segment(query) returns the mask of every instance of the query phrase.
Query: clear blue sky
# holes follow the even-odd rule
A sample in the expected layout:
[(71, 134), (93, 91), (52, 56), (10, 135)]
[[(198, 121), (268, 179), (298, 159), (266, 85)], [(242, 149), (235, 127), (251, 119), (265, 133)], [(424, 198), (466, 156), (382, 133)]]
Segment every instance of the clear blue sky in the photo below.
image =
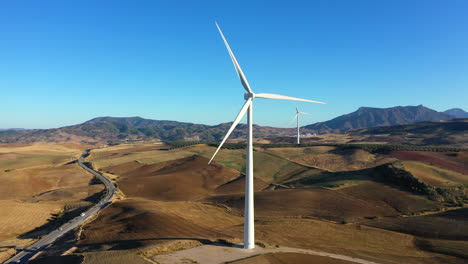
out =
[[(208, 124), (232, 121), (243, 103), (243, 91), (214, 23), (218, 21), (230, 43), (254, 91), (274, 93), (325, 101), (327, 105), (299, 103), (301, 110), (316, 115), (303, 118), (304, 124), (327, 120), (355, 110), (361, 106), (384, 107), (421, 104), (439, 111), (455, 107), (468, 109), (468, 1), (454, 0), (354, 1), (350, 0), (298, 1), (94, 1), (30, 1), (17, 0), (0, 2), (0, 127), (46, 128), (77, 124), (98, 116), (140, 116), (145, 118), (183, 121)], [(275, 126), (287, 126), (294, 114), (294, 104), (286, 101), (256, 99), (254, 123)]]

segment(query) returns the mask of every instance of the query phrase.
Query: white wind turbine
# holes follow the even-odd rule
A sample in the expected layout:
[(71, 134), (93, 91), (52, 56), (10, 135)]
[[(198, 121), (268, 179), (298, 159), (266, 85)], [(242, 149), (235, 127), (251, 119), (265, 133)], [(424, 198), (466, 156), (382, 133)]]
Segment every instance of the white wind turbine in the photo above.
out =
[(296, 114), (292, 120), (293, 122), (295, 118), (297, 122), (297, 144), (300, 144), (300, 124), (299, 119), (300, 115), (313, 115), (308, 113), (302, 112), (301, 113), (296, 105)]
[(244, 249), (252, 249), (255, 247), (254, 234), (254, 203), (253, 197), (254, 193), (253, 182), (253, 137), (252, 133), (253, 117), (253, 99), (258, 98), (288, 100), (310, 102), (324, 104), (321, 102), (298, 98), (274, 94), (264, 93), (255, 94), (252, 90), (228, 43), (218, 24), (215, 23), (229, 53), (239, 78), (246, 92), (244, 95), (245, 102), (230, 128), (210, 160), (209, 163), (211, 162), (234, 129), (246, 113), (248, 112), (247, 118), (248, 130), (246, 156), (246, 168), (245, 191), (245, 202), (244, 225)]

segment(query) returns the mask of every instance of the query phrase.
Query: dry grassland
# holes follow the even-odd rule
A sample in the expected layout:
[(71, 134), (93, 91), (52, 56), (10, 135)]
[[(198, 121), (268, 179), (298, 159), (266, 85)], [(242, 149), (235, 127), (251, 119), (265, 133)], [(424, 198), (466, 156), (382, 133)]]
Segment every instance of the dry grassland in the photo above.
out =
[[(330, 190), (318, 188), (312, 189), (288, 189), (273, 191), (265, 191), (255, 193), (255, 213), (257, 217), (300, 217), (298, 218), (310, 217), (339, 222), (343, 220), (349, 221), (353, 221), (367, 217), (396, 215), (395, 211), (370, 203)], [(205, 200), (218, 204), (222, 204), (230, 208), (236, 214), (243, 215), (244, 203), (243, 194), (234, 195), (211, 197)]]
[(126, 264), (151, 264), (152, 262), (147, 261), (142, 257), (137, 254), (138, 253), (133, 251), (119, 250), (110, 250), (108, 251), (103, 251), (88, 253), (83, 254), (84, 258), (83, 262), (80, 262), (80, 264), (115, 264), (119, 263)]
[(106, 245), (110, 245), (112, 249), (122, 248), (130, 249), (139, 247), (149, 243), (162, 243), (168, 240), (193, 240), (227, 238), (232, 238), (232, 236), (221, 231), (227, 226), (240, 225), (243, 218), (229, 214), (222, 208), (199, 203), (183, 202), (162, 202), (140, 199), (127, 199), (115, 203), (101, 213), (97, 220), (84, 227), (81, 238), (80, 245), (93, 248), (99, 248)]
[(38, 226), (45, 224), (50, 217), (52, 213), (59, 213), (63, 208), (63, 204), (59, 203), (28, 203), (11, 200), (0, 200), (0, 208), (2, 208), (2, 215), (0, 218), (0, 240), (5, 239), (12, 239), (21, 234), (33, 229)]
[(447, 259), (455, 259), (450, 257), (445, 257), (420, 250), (414, 243), (414, 236), (362, 226), (334, 224), (316, 220), (301, 220), (297, 219), (285, 220), (274, 220), (266, 219), (256, 221), (256, 236), (259, 241), (265, 241), (274, 244), (283, 245), (300, 248), (322, 250), (327, 252), (351, 256), (365, 259), (379, 263), (448, 263)]
[[(93, 151), (90, 158), (96, 168), (106, 170), (107, 167), (112, 167), (131, 162), (136, 162), (144, 164), (152, 164), (175, 160), (195, 155), (201, 156), (210, 159), (216, 148), (205, 145), (201, 145), (191, 146), (173, 150), (162, 150), (167, 147), (159, 145), (150, 147), (146, 146), (136, 146), (130, 145), (125, 148), (121, 146), (115, 149), (111, 147)], [(308, 169), (305, 167), (260, 151), (254, 151), (254, 157), (255, 163), (254, 172), (257, 178), (269, 183), (274, 182), (279, 182)], [(245, 150), (233, 150), (221, 149), (214, 161), (225, 166), (236, 170), (242, 173), (245, 171)]]
[(335, 147), (323, 146), (316, 146), (318, 147), (296, 148), (271, 148), (264, 150), (267, 152), (278, 156), (304, 165), (318, 168), (329, 171), (345, 171), (358, 170), (377, 166), (389, 162), (394, 161), (394, 159), (384, 156), (372, 154), (362, 149), (355, 149), (339, 150)]
[(433, 152), (411, 151), (396, 151), (391, 153), (391, 157), (392, 156), (400, 160), (409, 161), (416, 161), (424, 163), (440, 168), (456, 172), (467, 175), (468, 173), (468, 151), (460, 152)]
[(416, 213), (427, 211), (432, 211), (437, 210), (443, 206), (436, 202), (429, 200), (422, 196), (409, 193), (409, 192), (399, 190), (395, 188), (376, 182), (368, 181), (359, 185), (358, 185), (340, 189), (338, 192), (363, 201), (369, 204), (369, 206), (377, 206), (385, 209), (388, 215), (392, 215)]
[(468, 175), (445, 169), (440, 168), (419, 162), (415, 161), (402, 161), (404, 168), (421, 181), (432, 186), (441, 187), (445, 187), (456, 186), (464, 184), (468, 184)]
[(37, 168), (22, 168), (24, 169), (0, 173), (0, 180), (3, 184), (0, 187), (0, 199), (25, 199), (38, 201), (42, 199), (51, 200), (55, 194), (56, 200), (81, 199), (88, 197), (90, 192), (95, 192), (97, 187), (88, 185), (93, 176), (81, 168), (76, 164), (69, 164), (55, 167)]
[(468, 208), (462, 208), (464, 209), (453, 210), (436, 214), (427, 215), (412, 217), (388, 218), (366, 223), (366, 225), (404, 233), (411, 234), (421, 237), (438, 239), (459, 240), (468, 240)]
[(0, 197), (0, 255), (7, 259), (13, 252), (10, 247), (30, 245), (34, 240), (30, 239), (20, 239), (19, 236), (44, 225), (52, 218), (52, 214), (57, 214), (65, 209), (69, 210), (89, 205), (85, 199), (97, 193), (103, 189), (103, 185), (89, 185), (92, 175), (86, 172), (75, 163), (69, 163), (79, 157), (86, 146), (73, 143), (35, 143), (31, 144), (0, 144)]
[[(182, 200), (195, 200), (213, 194), (215, 189), (226, 183), (235, 179), (239, 176), (238, 172), (223, 166), (214, 164), (208, 166), (208, 159), (200, 156), (191, 156), (186, 158), (149, 165), (142, 165), (127, 172), (122, 175), (119, 184), (120, 189), (124, 192), (127, 197), (137, 197), (163, 201)], [(112, 167), (105, 170), (113, 172)]]
[[(375, 155), (362, 150), (338, 150), (333, 147), (311, 147), (258, 150), (254, 152), (256, 165), (255, 193), (256, 233), (257, 240), (267, 244), (318, 250), (361, 258), (380, 263), (463, 263), (457, 258), (436, 253), (449, 252), (445, 243), (445, 252), (423, 249), (416, 242), (415, 236), (383, 226), (379, 228), (365, 226), (395, 219), (411, 219), (415, 217), (395, 218), (399, 215), (439, 209), (441, 204), (378, 182), (354, 170), (372, 167), (396, 159), (388, 156)], [(80, 251), (85, 257), (85, 263), (110, 263), (98, 256), (106, 256), (110, 259), (145, 261), (136, 253), (143, 252), (152, 252), (152, 248), (170, 241), (194, 241), (199, 244), (219, 239), (241, 242), (243, 231), (243, 176), (238, 172), (243, 172), (245, 161), (244, 150), (221, 150), (213, 165), (207, 165), (207, 159), (214, 153), (214, 148), (204, 145), (191, 146), (173, 150), (163, 150), (164, 146), (138, 145), (125, 145), (96, 150), (91, 156), (94, 166), (116, 176), (119, 186), (128, 198), (115, 203), (101, 213), (95, 221), (85, 226), (79, 244)], [(315, 188), (310, 186), (282, 189), (283, 183), (309, 177), (314, 178), (319, 182), (335, 176), (334, 182), (344, 182), (339, 188)], [(244, 263), (280, 263), (284, 261), (328, 261), (324, 259), (311, 259), (307, 256), (295, 255), (267, 255), (242, 261), (254, 261)], [(346, 171), (342, 173), (326, 172), (306, 166), (317, 167), (332, 171)], [(449, 232), (466, 232), (462, 229), (456, 228)], [(444, 248), (441, 243), (431, 242), (439, 248)], [(441, 225), (431, 227), (440, 230)], [(464, 248), (458, 244), (455, 248)]]
[(297, 253), (290, 253), (286, 252), (284, 253), (272, 253), (264, 254), (240, 260), (229, 262), (229, 264), (282, 264), (286, 263), (303, 264), (308, 264), (312, 263), (317, 264), (354, 264), (355, 262), (346, 261), (327, 257), (319, 256)]

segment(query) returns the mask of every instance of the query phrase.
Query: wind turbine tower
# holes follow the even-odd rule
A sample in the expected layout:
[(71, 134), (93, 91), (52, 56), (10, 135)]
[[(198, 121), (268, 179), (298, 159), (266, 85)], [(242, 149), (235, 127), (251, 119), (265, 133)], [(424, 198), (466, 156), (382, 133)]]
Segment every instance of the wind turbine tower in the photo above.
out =
[(244, 98), (245, 102), (230, 128), (216, 150), (209, 162), (210, 163), (214, 158), (232, 132), (243, 117), (247, 112), (248, 133), (247, 138), (246, 161), (245, 195), (244, 229), (244, 249), (252, 249), (255, 247), (254, 228), (254, 207), (253, 168), (253, 135), (252, 131), (253, 119), (253, 102), (254, 98), (274, 99), (298, 101), (318, 103), (323, 103), (321, 102), (298, 98), (274, 94), (264, 93), (254, 93), (251, 88), (230, 47), (225, 37), (218, 24), (216, 22), (216, 25), (231, 58), (238, 76), (242, 85), (246, 91)]
[(313, 115), (308, 113), (302, 112), (301, 113), (296, 105), (296, 114), (293, 119), (292, 121), (294, 121), (295, 118), (297, 122), (297, 144), (300, 144), (300, 123), (299, 119), (300, 115)]

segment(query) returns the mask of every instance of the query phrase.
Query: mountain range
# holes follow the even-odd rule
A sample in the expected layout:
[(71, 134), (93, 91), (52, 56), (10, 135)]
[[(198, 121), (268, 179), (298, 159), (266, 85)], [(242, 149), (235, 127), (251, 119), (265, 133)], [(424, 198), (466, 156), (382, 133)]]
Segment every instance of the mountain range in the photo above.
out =
[[(332, 133), (341, 133), (357, 129), (385, 126), (390, 126), (415, 123), (425, 121), (437, 121), (453, 119), (455, 116), (448, 113), (436, 111), (423, 106), (423, 105), (417, 106), (400, 106), (388, 108), (381, 108), (361, 107), (356, 111), (349, 114), (343, 115), (325, 122), (320, 122), (303, 127), (312, 131), (317, 134)], [(452, 109), (446, 111), (452, 111)]]
[[(186, 140), (211, 142), (220, 141), (232, 123), (224, 123), (214, 126), (166, 120), (154, 120), (137, 117), (98, 117), (77, 125), (51, 129), (7, 130), (0, 131), (0, 143), (24, 143), (41, 141), (50, 142), (69, 141), (94, 142), (98, 141), (115, 142), (152, 139), (169, 140)], [(451, 109), (444, 112), (438, 112), (421, 105), (417, 106), (400, 106), (389, 108), (381, 108), (361, 107), (357, 111), (326, 121), (302, 127), (302, 133), (320, 134), (333, 133), (342, 133), (358, 129), (409, 124), (426, 121), (439, 121), (468, 116), (468, 113), (460, 109)], [(254, 134), (256, 138), (270, 137), (295, 136), (295, 128), (279, 128), (254, 125)], [(239, 124), (232, 134), (231, 138), (238, 138), (246, 135), (246, 124)]]
[(468, 112), (466, 112), (462, 109), (458, 108), (454, 108), (452, 109), (451, 109), (444, 111), (444, 113), (455, 117), (456, 118), (468, 118)]

